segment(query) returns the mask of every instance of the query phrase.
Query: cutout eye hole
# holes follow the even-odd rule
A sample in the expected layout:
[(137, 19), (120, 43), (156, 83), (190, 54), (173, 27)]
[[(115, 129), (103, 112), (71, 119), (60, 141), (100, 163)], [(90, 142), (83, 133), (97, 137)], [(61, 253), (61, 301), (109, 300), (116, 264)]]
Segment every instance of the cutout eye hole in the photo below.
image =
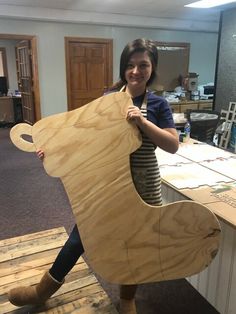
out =
[(22, 139), (28, 142), (33, 143), (33, 141), (32, 136), (31, 136), (27, 134), (22, 134), (21, 137)]

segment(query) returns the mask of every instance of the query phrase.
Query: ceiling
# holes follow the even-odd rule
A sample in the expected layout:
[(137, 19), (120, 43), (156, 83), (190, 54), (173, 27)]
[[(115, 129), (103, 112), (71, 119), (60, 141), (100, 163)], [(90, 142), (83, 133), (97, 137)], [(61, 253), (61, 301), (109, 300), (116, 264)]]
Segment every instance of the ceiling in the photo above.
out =
[(194, 1), (188, 0), (97, 0), (0, 0), (0, 17), (9, 18), (31, 20), (39, 20), (78, 23), (88, 23), (93, 24), (122, 26), (156, 28), (195, 31), (217, 32), (219, 24), (220, 11), (227, 9), (236, 8), (236, 1), (228, 5), (218, 7), (209, 9), (201, 9), (185, 8), (184, 5)]

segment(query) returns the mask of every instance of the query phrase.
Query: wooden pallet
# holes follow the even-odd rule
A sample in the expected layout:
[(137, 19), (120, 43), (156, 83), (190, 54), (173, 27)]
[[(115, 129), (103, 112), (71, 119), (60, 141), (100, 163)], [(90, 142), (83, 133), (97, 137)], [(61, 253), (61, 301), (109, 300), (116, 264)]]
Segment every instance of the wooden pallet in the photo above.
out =
[(116, 314), (117, 312), (103, 289), (92, 272), (81, 257), (66, 278), (66, 282), (44, 305), (34, 306), (16, 307), (9, 302), (7, 298), (7, 292), (12, 288), (22, 285), (32, 285), (39, 282), (44, 272), (49, 269), (60, 249), (69, 237), (63, 227), (49, 230), (26, 235), (0, 241), (0, 314), (13, 313), (11, 314), (30, 313), (64, 314), (66, 313), (70, 314), (81, 313), (81, 314), (104, 313)]
[(221, 148), (227, 149), (230, 139), (233, 123), (236, 123), (236, 103), (234, 102), (230, 102), (229, 105), (228, 111), (224, 110), (221, 110), (221, 117), (224, 121), (225, 119), (225, 125), (223, 134), (221, 136), (219, 146)]

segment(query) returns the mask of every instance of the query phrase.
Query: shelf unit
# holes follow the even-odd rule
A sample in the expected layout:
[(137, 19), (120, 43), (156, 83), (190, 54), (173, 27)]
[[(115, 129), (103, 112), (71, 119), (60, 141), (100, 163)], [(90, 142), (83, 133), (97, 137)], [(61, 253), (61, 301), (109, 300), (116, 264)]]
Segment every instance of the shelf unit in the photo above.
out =
[(213, 108), (213, 104), (212, 100), (201, 100), (197, 101), (183, 101), (176, 103), (170, 103), (171, 108), (173, 113), (185, 113), (188, 109), (195, 110), (199, 109), (212, 110)]

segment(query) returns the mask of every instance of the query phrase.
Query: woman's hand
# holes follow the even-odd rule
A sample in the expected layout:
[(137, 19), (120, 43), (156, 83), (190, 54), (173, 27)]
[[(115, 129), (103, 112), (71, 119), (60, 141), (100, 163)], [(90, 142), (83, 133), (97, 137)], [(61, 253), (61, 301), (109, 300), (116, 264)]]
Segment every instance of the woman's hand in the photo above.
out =
[(127, 120), (129, 121), (133, 121), (136, 125), (140, 127), (144, 122), (146, 120), (143, 116), (140, 109), (138, 107), (134, 106), (129, 106), (127, 112)]
[(127, 120), (129, 121), (133, 121), (146, 135), (151, 140), (153, 144), (157, 147), (157, 146), (166, 151), (170, 153), (174, 153), (178, 150), (179, 144), (179, 138), (177, 132), (175, 128), (166, 128), (162, 129), (151, 122), (144, 117), (143, 116), (139, 108), (135, 106), (129, 106), (127, 112)]
[(38, 157), (42, 162), (44, 158), (44, 151), (40, 150), (37, 150), (36, 153)]

